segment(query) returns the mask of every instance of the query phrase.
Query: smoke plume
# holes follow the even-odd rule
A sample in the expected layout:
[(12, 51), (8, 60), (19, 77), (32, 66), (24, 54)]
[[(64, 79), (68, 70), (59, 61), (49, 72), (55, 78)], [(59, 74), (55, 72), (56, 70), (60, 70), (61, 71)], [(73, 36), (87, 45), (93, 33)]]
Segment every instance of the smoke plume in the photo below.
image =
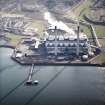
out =
[(58, 29), (60, 29), (64, 30), (69, 33), (73, 35), (75, 34), (73, 30), (71, 29), (65, 24), (61, 21), (57, 21), (56, 18), (53, 17), (49, 12), (45, 12), (44, 15), (44, 19), (48, 21), (48, 23), (52, 25), (53, 26), (57, 26)]

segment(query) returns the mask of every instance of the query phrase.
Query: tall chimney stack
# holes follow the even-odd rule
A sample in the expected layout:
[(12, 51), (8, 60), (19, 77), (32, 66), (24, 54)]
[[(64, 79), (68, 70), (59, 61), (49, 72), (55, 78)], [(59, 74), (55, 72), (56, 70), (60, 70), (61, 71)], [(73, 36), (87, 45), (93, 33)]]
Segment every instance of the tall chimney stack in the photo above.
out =
[(77, 27), (77, 49), (76, 54), (78, 58), (79, 56), (79, 39), (80, 29), (80, 25), (78, 20)]
[(57, 26), (55, 26), (55, 56), (57, 56), (57, 51), (58, 53), (57, 48), (57, 37), (58, 33), (57, 30)]

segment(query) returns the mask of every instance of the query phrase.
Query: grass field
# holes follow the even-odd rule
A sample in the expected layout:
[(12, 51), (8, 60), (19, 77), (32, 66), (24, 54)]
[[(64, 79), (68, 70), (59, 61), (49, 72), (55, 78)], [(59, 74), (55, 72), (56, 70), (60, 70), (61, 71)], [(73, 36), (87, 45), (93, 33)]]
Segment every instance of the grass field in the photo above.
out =
[(90, 27), (83, 25), (81, 25), (80, 27), (81, 31), (82, 29), (84, 33), (89, 37), (90, 37), (92, 33), (91, 34), (91, 30)]
[(99, 41), (103, 48), (105, 49), (105, 39), (99, 39)]
[(17, 35), (12, 33), (6, 32), (6, 37), (10, 39), (10, 44), (14, 45), (15, 47), (21, 39), (22, 38), (30, 37), (28, 36)]
[(95, 58), (97, 59), (93, 60), (96, 62), (94, 63), (100, 64), (105, 63), (105, 53), (102, 54)]
[(88, 14), (90, 10), (89, 9), (89, 5), (91, 4), (91, 0), (84, 0), (84, 2), (78, 6), (78, 7), (73, 10), (73, 13), (76, 14), (76, 15), (80, 20), (83, 19), (83, 15), (86, 14)]
[(65, 16), (68, 17), (75, 18), (73, 17), (80, 19), (84, 18), (83, 17), (83, 14), (87, 13), (85, 14), (89, 13), (89, 6), (91, 2), (91, 0), (82, 0), (81, 2), (74, 7), (73, 6), (72, 10), (66, 12)]
[[(83, 15), (88, 13), (89, 11), (89, 6), (91, 2), (89, 1), (91, 0), (82, 0), (81, 3), (80, 3), (76, 6), (71, 9), (73, 10), (67, 11), (67, 14), (66, 12), (65, 17), (70, 18), (79, 19), (80, 20), (84, 20)], [(84, 25), (81, 25), (81, 30), (82, 28), (83, 32), (89, 36), (91, 35), (91, 30), (89, 29), (90, 28)]]
[(32, 24), (31, 25), (39, 30), (38, 31), (37, 33), (39, 33), (39, 35), (43, 33), (44, 27), (44, 22), (39, 20), (32, 20)]
[(98, 25), (94, 27), (96, 27), (96, 34), (99, 36), (104, 36), (105, 38), (105, 26)]
[(103, 54), (96, 58), (98, 59), (96, 60), (103, 61), (105, 62), (105, 53)]
[(101, 44), (104, 51), (104, 53), (103, 53), (96, 58), (95, 61), (99, 61), (97, 62), (102, 63), (104, 62), (105, 64), (105, 39), (99, 39), (100, 44)]

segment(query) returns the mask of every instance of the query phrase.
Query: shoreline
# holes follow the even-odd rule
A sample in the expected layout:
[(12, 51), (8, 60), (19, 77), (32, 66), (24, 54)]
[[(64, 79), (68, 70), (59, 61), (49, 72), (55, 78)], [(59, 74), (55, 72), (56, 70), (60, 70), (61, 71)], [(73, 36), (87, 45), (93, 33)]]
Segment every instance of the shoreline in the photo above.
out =
[(15, 49), (15, 46), (9, 45), (0, 45), (0, 47), (8, 48)]
[(11, 60), (12, 58), (13, 60), (21, 65), (30, 65), (34, 64), (40, 66), (87, 66), (100, 67), (105, 67), (105, 64), (97, 64), (83, 63), (61, 63), (63, 62), (59, 63), (61, 62), (55, 63), (51, 62), (47, 63), (49, 62), (39, 62), (41, 63), (37, 62), (35, 63), (29, 62), (25, 62), (15, 58), (16, 57), (11, 56)]
[[(91, 66), (95, 67), (93, 66), (100, 67), (105, 67), (105, 64), (97, 64), (83, 63), (59, 63), (61, 62), (57, 63), (50, 63), (46, 62), (48, 63), (43, 62), (41, 63), (34, 63), (35, 65), (46, 66)], [(21, 61), (12, 56), (11, 55), (11, 59), (20, 64), (21, 65), (25, 65), (23, 66), (28, 65), (32, 65), (32, 63), (21, 62)], [(8, 48), (15, 49), (15, 46), (11, 45), (0, 45), (0, 47)]]

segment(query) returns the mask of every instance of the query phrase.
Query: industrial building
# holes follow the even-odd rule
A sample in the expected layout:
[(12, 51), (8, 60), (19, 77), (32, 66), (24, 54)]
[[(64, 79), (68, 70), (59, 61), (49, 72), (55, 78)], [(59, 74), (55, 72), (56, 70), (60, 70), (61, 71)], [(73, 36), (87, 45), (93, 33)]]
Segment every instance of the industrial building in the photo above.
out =
[(12, 57), (19, 62), (21, 62), (22, 59), (22, 63), (30, 63), (28, 64), (37, 63), (62, 63), (60, 62), (66, 63), (70, 63), (72, 61), (79, 60), (81, 63), (81, 60), (86, 61), (94, 57), (96, 53), (96, 51), (98, 47), (94, 47), (94, 45), (90, 44), (90, 42), (86, 34), (80, 32), (80, 27), (78, 24), (77, 30), (73, 31), (76, 33), (73, 35), (65, 31), (66, 30), (58, 29), (55, 25), (55, 28), (49, 28), (43, 33), (44, 35), (44, 39), (42, 40), (35, 37), (33, 37), (29, 39), (25, 39), (20, 42), (20, 48), (16, 48)]
[(87, 45), (88, 39), (86, 35), (82, 33), (79, 35), (79, 43), (77, 43), (77, 34), (73, 35), (71, 35), (71, 34), (64, 31), (65, 30), (57, 29), (48, 29), (46, 34), (48, 34), (48, 35), (45, 42), (45, 46), (47, 50), (48, 55), (49, 54), (56, 55), (71, 55), (69, 54), (75, 55), (77, 54), (77, 47), (79, 47), (79, 52), (78, 52), (81, 56), (82, 53), (82, 55), (84, 54), (88, 54), (88, 47)]

